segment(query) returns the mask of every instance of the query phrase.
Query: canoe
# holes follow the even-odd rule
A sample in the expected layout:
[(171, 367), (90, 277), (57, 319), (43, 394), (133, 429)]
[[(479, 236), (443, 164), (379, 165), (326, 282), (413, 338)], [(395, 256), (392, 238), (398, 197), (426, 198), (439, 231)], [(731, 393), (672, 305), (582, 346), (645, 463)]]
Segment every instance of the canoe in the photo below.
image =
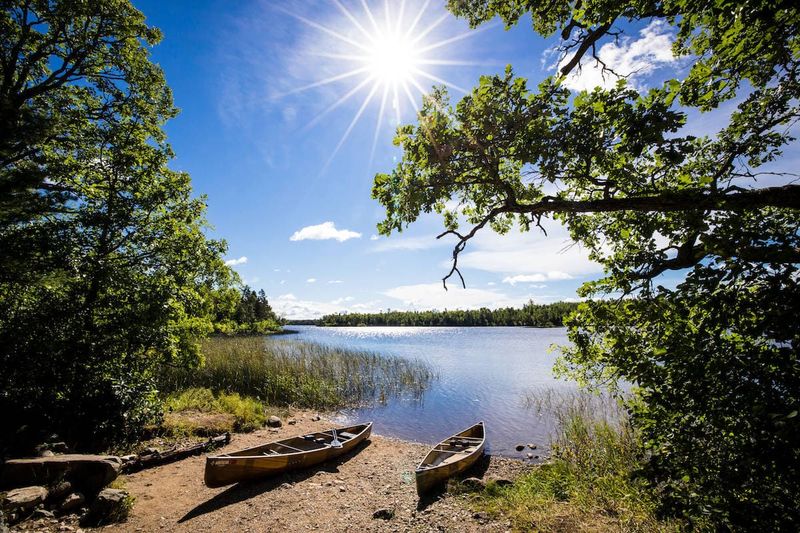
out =
[(416, 486), (418, 495), (421, 496), (437, 486), (444, 484), (451, 477), (468, 469), (482, 456), (485, 446), (485, 427), (482, 421), (462, 431), (455, 434), (433, 447), (416, 469)]
[[(207, 456), (204, 481), (208, 487), (218, 487), (244, 481), (277, 475), (286, 472), (306, 468), (329, 460), (342, 455), (354, 449), (371, 434), (372, 422), (369, 423), (337, 428), (330, 430), (279, 440), (255, 447), (216, 456)], [(340, 446), (332, 445), (334, 429)]]

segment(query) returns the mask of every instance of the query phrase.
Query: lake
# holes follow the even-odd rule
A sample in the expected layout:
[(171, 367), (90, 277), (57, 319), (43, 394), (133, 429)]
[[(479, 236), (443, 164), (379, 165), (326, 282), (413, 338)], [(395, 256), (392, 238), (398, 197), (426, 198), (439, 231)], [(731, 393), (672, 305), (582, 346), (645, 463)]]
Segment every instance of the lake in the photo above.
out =
[(378, 405), (341, 412), (342, 421), (374, 421), (374, 431), (379, 434), (432, 444), (480, 420), (486, 422), (489, 451), (494, 454), (520, 457), (513, 447), (520, 443), (534, 443), (538, 445), (537, 455), (546, 450), (553, 419), (525, 406), (525, 393), (533, 389), (542, 390), (575, 391), (576, 384), (555, 379), (551, 370), (558, 353), (549, 348), (554, 344), (568, 344), (565, 328), (485, 327), (347, 327), (327, 328), (311, 326), (289, 326), (298, 334), (279, 337), (281, 341), (305, 341), (418, 359), (428, 363), (439, 376), (421, 398), (389, 398), (385, 405)]

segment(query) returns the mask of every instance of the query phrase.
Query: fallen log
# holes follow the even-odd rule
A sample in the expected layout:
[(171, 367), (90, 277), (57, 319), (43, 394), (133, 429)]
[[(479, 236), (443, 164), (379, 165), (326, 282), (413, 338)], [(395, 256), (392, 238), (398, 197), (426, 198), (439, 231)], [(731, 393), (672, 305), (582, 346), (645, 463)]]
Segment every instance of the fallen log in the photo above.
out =
[(157, 451), (140, 455), (122, 465), (122, 473), (127, 474), (180, 460), (188, 457), (206, 452), (229, 443), (231, 439), (230, 433), (224, 434), (210, 438), (205, 442), (182, 448), (174, 448), (161, 452)]

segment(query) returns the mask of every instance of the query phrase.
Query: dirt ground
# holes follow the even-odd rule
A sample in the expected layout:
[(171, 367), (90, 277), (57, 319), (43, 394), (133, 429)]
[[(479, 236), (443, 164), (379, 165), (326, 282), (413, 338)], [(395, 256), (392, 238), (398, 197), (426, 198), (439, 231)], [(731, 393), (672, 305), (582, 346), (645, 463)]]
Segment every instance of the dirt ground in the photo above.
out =
[[(396, 531), (508, 531), (510, 524), (470, 511), (464, 496), (439, 494), (420, 502), (416, 494), (413, 470), (430, 447), (373, 434), (370, 439), (353, 452), (311, 470), (287, 474), (277, 478), (217, 489), (207, 488), (203, 483), (205, 456), (199, 456), (122, 477), (124, 487), (136, 499), (127, 522), (101, 528), (105, 531), (136, 532), (171, 531), (255, 532), (266, 531)], [(250, 434), (237, 434), (222, 452), (244, 448), (280, 438), (327, 429), (335, 425), (324, 419), (314, 422), (310, 413), (295, 413), (296, 425), (285, 425), (277, 430), (264, 429)], [(464, 475), (487, 479), (494, 477), (513, 479), (528, 467), (521, 461), (496, 457), (486, 457)], [(374, 518), (372, 514), (381, 509), (394, 510), (393, 518)], [(77, 526), (67, 529), (62, 522), (60, 531), (77, 530)]]

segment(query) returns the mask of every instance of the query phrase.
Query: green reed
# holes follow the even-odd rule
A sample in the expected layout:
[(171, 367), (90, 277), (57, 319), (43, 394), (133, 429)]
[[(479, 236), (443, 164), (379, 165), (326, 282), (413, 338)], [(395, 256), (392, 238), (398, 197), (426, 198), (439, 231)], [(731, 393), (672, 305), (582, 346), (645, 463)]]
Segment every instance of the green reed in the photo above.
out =
[(233, 393), (254, 397), (270, 405), (291, 405), (299, 407), (324, 409), (365, 404), (380, 398), (404, 394), (420, 397), (435, 376), (431, 369), (421, 361), (303, 342), (269, 339), (262, 337), (216, 337), (205, 340), (202, 345), (204, 364), (198, 369), (166, 369), (161, 378), (161, 391), (168, 393), (198, 387), (220, 392)]

